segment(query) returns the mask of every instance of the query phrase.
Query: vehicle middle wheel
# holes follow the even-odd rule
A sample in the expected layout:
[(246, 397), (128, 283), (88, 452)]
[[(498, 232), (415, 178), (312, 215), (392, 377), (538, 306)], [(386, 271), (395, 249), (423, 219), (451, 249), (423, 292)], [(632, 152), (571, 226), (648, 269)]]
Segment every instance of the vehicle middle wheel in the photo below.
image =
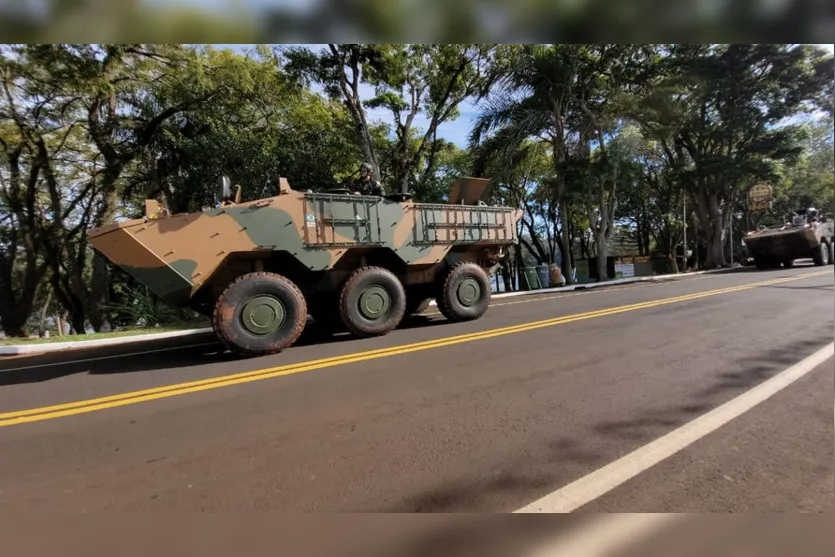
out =
[(278, 274), (262, 272), (245, 274), (229, 285), (217, 300), (212, 318), (213, 329), (220, 340), (233, 352), (247, 356), (256, 356), (279, 353), (295, 343), (303, 331), (306, 322), (307, 312), (305, 300), (301, 292), (293, 282)]
[(347, 278), (341, 290), (339, 302), (339, 312), (344, 325), (354, 335), (360, 337), (369, 337), (385, 335), (396, 328), (404, 317), (406, 306), (406, 294), (402, 283), (392, 272), (380, 267), (369, 266), (358, 269)]

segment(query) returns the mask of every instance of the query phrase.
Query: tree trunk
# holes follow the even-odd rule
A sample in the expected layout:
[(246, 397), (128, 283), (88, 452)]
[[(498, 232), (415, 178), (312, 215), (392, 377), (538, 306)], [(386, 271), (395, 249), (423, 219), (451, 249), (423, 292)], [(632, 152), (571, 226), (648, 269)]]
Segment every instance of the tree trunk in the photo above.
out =
[(602, 282), (608, 280), (608, 267), (607, 263), (608, 255), (608, 244), (605, 233), (600, 233), (596, 234), (597, 256), (596, 264), (598, 277), (598, 282)]
[(696, 211), (705, 239), (705, 254), (704, 269), (713, 269), (725, 266), (725, 258), (723, 240), (723, 217), (719, 209), (718, 192), (709, 190), (702, 185), (693, 195)]
[(73, 331), (74, 335), (82, 335), (86, 333), (85, 326), (85, 320), (83, 315), (71, 314), (70, 318)]
[(560, 214), (561, 228), (560, 234), (562, 239), (561, 249), (562, 253), (561, 264), (561, 271), (566, 280), (566, 285), (574, 284), (574, 280), (572, 270), (573, 264), (571, 252), (571, 245), (569, 235), (569, 229), (567, 203), (564, 201), (560, 201), (560, 206), (559, 210)]
[(97, 333), (106, 332), (110, 332), (112, 329), (110, 321), (110, 313), (107, 307), (109, 301), (110, 279), (109, 269), (105, 260), (97, 251), (93, 258), (93, 267), (92, 272), (89, 314), (91, 324)]
[(47, 299), (43, 306), (39, 320), (39, 336), (43, 337), (47, 328), (46, 325), (46, 320), (51, 302), (52, 297), (52, 293), (50, 290), (47, 295)]
[(707, 238), (706, 255), (704, 266), (705, 269), (714, 269), (725, 266), (725, 260), (724, 245), (722, 235), (721, 222), (717, 218), (713, 224), (705, 230)]

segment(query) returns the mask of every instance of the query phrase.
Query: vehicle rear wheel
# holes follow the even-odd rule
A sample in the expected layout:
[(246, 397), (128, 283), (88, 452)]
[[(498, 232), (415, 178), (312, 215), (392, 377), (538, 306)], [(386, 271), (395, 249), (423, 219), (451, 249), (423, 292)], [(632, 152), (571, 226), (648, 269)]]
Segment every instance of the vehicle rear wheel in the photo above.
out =
[(821, 241), (819, 245), (814, 248), (812, 256), (815, 266), (823, 266), (828, 264), (830, 257), (829, 258), (830, 252), (829, 247), (825, 241)]
[(381, 336), (393, 331), (400, 323), (406, 311), (406, 294), (402, 283), (392, 272), (380, 267), (369, 266), (358, 269), (349, 276), (342, 287), (338, 306), (342, 322), (350, 332), (359, 337)]
[(212, 317), (214, 331), (218, 337), (232, 352), (246, 356), (257, 356), (279, 353), (296, 342), (304, 329), (307, 313), (305, 300), (301, 292), (293, 282), (277, 273), (257, 272), (243, 275), (230, 284), (218, 298)]
[(829, 265), (835, 265), (835, 240), (831, 240), (828, 244), (829, 250)]
[(439, 311), (450, 321), (466, 321), (478, 319), (485, 314), (489, 306), (491, 298), (491, 290), (489, 278), (486, 271), (480, 266), (471, 262), (461, 262), (456, 264), (446, 273), (440, 286), (440, 292), (436, 299)]

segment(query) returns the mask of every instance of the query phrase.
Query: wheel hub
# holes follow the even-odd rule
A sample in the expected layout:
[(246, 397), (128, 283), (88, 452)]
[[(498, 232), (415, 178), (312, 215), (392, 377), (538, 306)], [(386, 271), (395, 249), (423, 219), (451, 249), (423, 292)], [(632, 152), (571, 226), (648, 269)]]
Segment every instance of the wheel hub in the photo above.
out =
[(365, 289), (360, 296), (359, 301), (359, 309), (363, 316), (369, 319), (379, 319), (386, 315), (391, 305), (391, 299), (388, 291), (380, 286), (374, 285)]
[(244, 328), (251, 333), (259, 335), (264, 335), (272, 333), (276, 331), (283, 325), (286, 315), (283, 305), (280, 300), (272, 296), (264, 295), (254, 297), (247, 301), (242, 310), (241, 317)]
[(466, 277), (457, 288), (457, 296), (458, 300), (463, 306), (470, 307), (477, 303), (481, 296), (481, 287), (477, 280), (470, 277)]

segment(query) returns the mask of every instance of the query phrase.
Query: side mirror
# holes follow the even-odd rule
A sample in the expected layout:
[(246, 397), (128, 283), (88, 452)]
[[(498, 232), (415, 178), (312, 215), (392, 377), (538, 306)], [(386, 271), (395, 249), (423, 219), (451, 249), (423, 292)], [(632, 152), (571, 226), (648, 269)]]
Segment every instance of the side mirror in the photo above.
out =
[(231, 196), (231, 181), (229, 177), (224, 175), (219, 177), (217, 182), (221, 193), (220, 197), (222, 201), (226, 201), (230, 200)]

